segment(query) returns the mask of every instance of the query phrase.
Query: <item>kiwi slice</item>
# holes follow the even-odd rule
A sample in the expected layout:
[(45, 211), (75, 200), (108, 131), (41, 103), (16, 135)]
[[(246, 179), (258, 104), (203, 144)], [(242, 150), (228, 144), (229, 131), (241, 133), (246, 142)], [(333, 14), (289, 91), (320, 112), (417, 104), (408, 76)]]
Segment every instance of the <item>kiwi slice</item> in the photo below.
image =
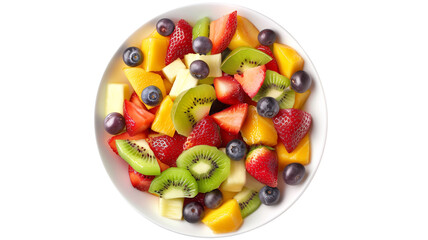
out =
[(266, 97), (271, 97), (275, 98), (278, 102), (281, 109), (292, 108), (294, 104), (295, 98), (295, 92), (289, 88), (290, 84), (290, 80), (286, 77), (274, 71), (268, 70), (267, 69), (265, 79), (263, 83), (256, 96), (251, 99), (257, 103), (261, 98)]
[(116, 145), (118, 153), (134, 170), (144, 175), (160, 175), (160, 168), (156, 158), (153, 152), (150, 148), (147, 142), (143, 139), (139, 140), (116, 140)]
[(149, 192), (159, 196), (160, 197), (165, 199), (184, 198), (191, 198), (195, 197), (198, 193), (198, 185), (196, 181), (189, 171), (181, 168), (172, 167), (163, 171), (161, 175), (154, 178), (150, 185)]
[(204, 17), (204, 18), (198, 20), (194, 26), (192, 32), (192, 34), (193, 40), (198, 37), (200, 36), (209, 37), (209, 34), (210, 20), (208, 17)]
[(221, 70), (229, 75), (233, 75), (237, 73), (241, 74), (247, 69), (263, 65), (271, 61), (272, 59), (270, 56), (263, 52), (254, 48), (248, 47), (240, 47), (233, 50), (223, 61), (221, 66)]
[(178, 168), (183, 168), (189, 170), (192, 175), (196, 180), (198, 184), (199, 192), (205, 193), (213, 190), (218, 188), (223, 181), (227, 178), (230, 172), (230, 160), (226, 154), (214, 147), (209, 146), (205, 145), (198, 145), (187, 150), (182, 153), (178, 158), (176, 162)]
[(196, 124), (199, 121), (204, 117), (208, 115), (212, 104), (216, 98), (216, 94), (214, 89), (212, 86), (205, 84), (201, 84), (182, 93), (178, 95), (174, 102), (171, 112), (171, 117), (173, 124), (175, 128), (178, 133), (184, 136), (189, 136), (192, 129)]
[(208, 77), (204, 79), (198, 81), (198, 85), (204, 84), (211, 85), (213, 84), (214, 78), (215, 77)]
[(258, 192), (244, 187), (243, 190), (233, 197), (237, 200), (241, 211), (241, 215), (243, 219), (244, 218), (254, 212), (261, 204), (261, 202), (259, 198)]

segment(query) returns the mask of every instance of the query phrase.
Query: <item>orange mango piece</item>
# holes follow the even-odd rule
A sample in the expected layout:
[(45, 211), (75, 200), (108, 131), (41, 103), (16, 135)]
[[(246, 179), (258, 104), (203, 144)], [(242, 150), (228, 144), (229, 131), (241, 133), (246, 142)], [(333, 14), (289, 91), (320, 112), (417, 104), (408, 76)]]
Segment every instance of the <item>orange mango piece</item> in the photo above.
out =
[(158, 110), (156, 113), (155, 118), (152, 124), (151, 129), (156, 132), (168, 135), (168, 136), (173, 137), (176, 131), (174, 127), (173, 122), (171, 118), (171, 112), (173, 104), (173, 102), (170, 96), (166, 96), (166, 98), (162, 101)]
[(280, 172), (283, 171), (284, 167), (291, 163), (299, 163), (303, 165), (306, 165), (310, 163), (310, 139), (309, 134), (306, 134), (305, 136), (300, 142), (296, 148), (292, 153), (288, 153), (284, 146), (281, 142), (276, 146), (276, 150), (278, 157), (278, 169)]
[(292, 75), (293, 74), (298, 71), (303, 70), (304, 62), (303, 58), (292, 48), (289, 46), (283, 44), (275, 43), (273, 45), (273, 52), (274, 56), (277, 61), (279, 67), (280, 73), (290, 79)]
[(273, 146), (277, 145), (277, 133), (274, 127), (272, 119), (266, 118), (259, 115), (255, 106), (249, 106), (247, 116), (241, 128), (241, 134), (245, 142), (249, 145), (262, 144), (262, 145)]
[(243, 220), (241, 215), (240, 208), (238, 203), (235, 199), (231, 199), (222, 204), (219, 208), (209, 211), (206, 214), (202, 221), (205, 224), (215, 233), (227, 233), (235, 231), (239, 229), (242, 224)]
[(241, 16), (237, 16), (237, 28), (233, 37), (228, 47), (229, 49), (234, 50), (234, 49), (242, 46), (246, 46), (255, 48), (259, 45), (258, 38), (259, 30), (247, 19)]
[(305, 92), (303, 93), (295, 93), (295, 102), (293, 108), (297, 109), (301, 109), (304, 105), (306, 101), (309, 97), (311, 93), (310, 89)]
[(142, 67), (146, 72), (153, 71), (161, 71), (165, 66), (165, 60), (167, 49), (170, 41), (166, 38), (147, 38), (142, 41), (141, 50), (143, 54), (144, 59), (143, 60)]

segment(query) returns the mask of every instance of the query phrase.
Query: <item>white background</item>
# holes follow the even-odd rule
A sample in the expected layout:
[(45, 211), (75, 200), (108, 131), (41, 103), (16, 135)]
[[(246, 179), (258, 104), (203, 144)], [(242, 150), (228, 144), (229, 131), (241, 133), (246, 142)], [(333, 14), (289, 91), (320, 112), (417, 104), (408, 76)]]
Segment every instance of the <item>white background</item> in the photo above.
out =
[[(325, 153), (319, 169), (310, 186), (300, 199), (284, 214), (265, 226), (230, 239), (259, 239), (276, 236), (286, 239), (427, 239), (428, 207), (428, 156), (427, 98), (428, 15), (422, 1), (296, 1), (282, 0), (280, 6), (273, 1), (248, 1), (231, 1), (246, 6), (265, 14), (284, 26), (299, 42), (312, 59), (322, 80), (327, 99), (329, 115), (329, 128)], [(0, 219), (0, 239), (149, 239), (162, 238), (187, 239), (188, 237), (170, 232), (151, 223), (134, 210), (114, 187), (104, 169), (97, 151), (93, 127), (93, 114), (97, 89), (104, 70), (115, 51), (130, 34), (149, 19), (167, 10), (200, 1), (74, 1), (0, 1), (0, 102), (1, 106)]]

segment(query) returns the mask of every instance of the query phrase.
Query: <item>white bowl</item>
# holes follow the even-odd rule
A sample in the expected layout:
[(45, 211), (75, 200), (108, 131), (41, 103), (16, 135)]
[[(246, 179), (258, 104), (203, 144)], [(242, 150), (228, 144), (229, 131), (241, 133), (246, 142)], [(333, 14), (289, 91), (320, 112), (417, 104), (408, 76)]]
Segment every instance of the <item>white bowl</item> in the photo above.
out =
[[(327, 114), (326, 103), (320, 79), (310, 59), (297, 42), (284, 28), (269, 18), (253, 10), (241, 6), (215, 3), (192, 5), (180, 8), (164, 13), (144, 24), (123, 43), (112, 58), (104, 74), (98, 90), (95, 113), (95, 129), (99, 152), (106, 170), (115, 186), (128, 202), (137, 209), (140, 213), (151, 221), (169, 230), (186, 235), (201, 237), (216, 237), (233, 235), (252, 230), (274, 219), (287, 210), (301, 195), (307, 187), (314, 176), (320, 162), (325, 145), (327, 128)], [(278, 37), (277, 41), (293, 47), (305, 60), (304, 70), (312, 76), (313, 80), (312, 92), (305, 106), (304, 110), (310, 113), (313, 117), (311, 132), (311, 163), (306, 166), (307, 176), (299, 186), (285, 186), (279, 174), (278, 186), (284, 196), (278, 205), (272, 206), (261, 205), (259, 209), (245, 219), (243, 224), (238, 231), (226, 234), (213, 234), (211, 230), (202, 223), (192, 224), (182, 221), (170, 220), (159, 215), (157, 211), (158, 205), (157, 197), (134, 189), (130, 183), (128, 172), (128, 164), (110, 150), (107, 141), (111, 136), (104, 131), (103, 124), (106, 86), (108, 82), (128, 82), (121, 69), (124, 65), (121, 58), (123, 50), (130, 46), (140, 46), (142, 39), (146, 37), (154, 30), (157, 20), (164, 17), (170, 18), (175, 22), (182, 18), (194, 25), (197, 20), (206, 16), (213, 20), (231, 12), (238, 10), (238, 15), (248, 18), (259, 30), (269, 28), (275, 31)]]

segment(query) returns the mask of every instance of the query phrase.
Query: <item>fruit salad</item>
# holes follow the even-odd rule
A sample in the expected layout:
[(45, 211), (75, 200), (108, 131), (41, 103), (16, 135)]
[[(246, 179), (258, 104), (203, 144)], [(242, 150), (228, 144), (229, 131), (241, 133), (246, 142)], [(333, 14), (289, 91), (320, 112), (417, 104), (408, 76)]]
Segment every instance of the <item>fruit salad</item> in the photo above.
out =
[(286, 197), (286, 190), (277, 188), (279, 180), (289, 185), (299, 185), (305, 178), (305, 165), (310, 163), (310, 140), (311, 114), (301, 110), (311, 93), (312, 78), (304, 69), (304, 60), (294, 49), (278, 41), (276, 32), (271, 29), (259, 29), (249, 20), (235, 11), (216, 19), (205, 17), (193, 23), (182, 19), (176, 22), (167, 18), (159, 19), (151, 34), (143, 39), (140, 46), (129, 46), (123, 53), (123, 75), (129, 83), (107, 83), (104, 129), (111, 136), (107, 143), (111, 150), (127, 163), (130, 183), (135, 189), (158, 199), (158, 214), (163, 217), (195, 224), (194, 228), (206, 225), (215, 233), (226, 233), (236, 231), (244, 224), (244, 220), (262, 205), (272, 206), (279, 203), (282, 195)]

